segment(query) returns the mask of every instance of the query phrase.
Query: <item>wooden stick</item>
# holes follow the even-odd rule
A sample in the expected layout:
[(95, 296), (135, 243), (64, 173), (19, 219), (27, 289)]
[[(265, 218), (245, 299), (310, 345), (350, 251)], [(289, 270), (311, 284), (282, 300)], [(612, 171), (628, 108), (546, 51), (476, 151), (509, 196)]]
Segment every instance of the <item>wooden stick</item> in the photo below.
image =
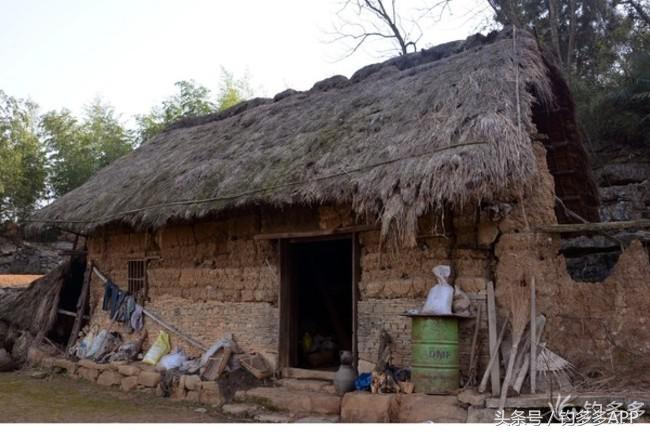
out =
[[(484, 392), (487, 385), (488, 379), (490, 378), (492, 370), (498, 357), (499, 346), (500, 346), (503, 339), (508, 322), (508, 319), (506, 318), (503, 324), (496, 343), (496, 350), (492, 353), (488, 364), (485, 371), (478, 389), (480, 393)], [(496, 386), (500, 385), (498, 382)]]
[[(530, 362), (531, 358), (529, 353), (524, 356), (521, 368), (519, 370), (518, 374), (515, 374), (516, 379), (514, 384), (512, 388), (518, 393), (520, 392), (524, 381), (529, 372)], [(544, 316), (540, 315), (537, 319), (537, 329), (538, 327), (537, 337), (535, 345), (538, 346), (541, 341), (541, 335), (542, 335), (546, 320)]]
[(530, 333), (530, 360), (533, 360), (530, 363), (530, 387), (532, 395), (536, 393), (536, 362), (533, 362), (537, 359), (536, 352), (537, 339), (536, 335), (536, 283), (535, 276), (531, 276), (531, 310)]
[(468, 375), (468, 380), (466, 386), (475, 386), (477, 378), (476, 377), (477, 362), (478, 358), (477, 352), (478, 332), (479, 334), (481, 315), (482, 310), (479, 304), (477, 310), (475, 327), (473, 336), (472, 341), (470, 357), (470, 361)]
[[(185, 334), (173, 326), (165, 322), (153, 313), (144, 308), (143, 309), (143, 314), (150, 318), (155, 322), (164, 328), (176, 335), (180, 337), (194, 347), (198, 348), (204, 352), (208, 349), (199, 342), (191, 337)], [(108, 278), (101, 273), (97, 268), (98, 267), (93, 267), (93, 270), (98, 277), (104, 282), (108, 282)]]
[(499, 395), (500, 387), (499, 353), (498, 355), (500, 342), (498, 344), (496, 335), (497, 331), (496, 314), (496, 308), (494, 286), (490, 280), (487, 285), (487, 301), (488, 323), (489, 348), (491, 357), (496, 357), (495, 361), (492, 365), (490, 376), (492, 393), (493, 397)]
[(650, 227), (650, 219), (639, 219), (637, 220), (606, 222), (592, 223), (570, 224), (564, 224), (544, 225), (536, 227), (537, 231), (552, 233), (593, 232), (639, 228), (646, 228)]
[(72, 327), (66, 348), (66, 354), (77, 340), (83, 319), (85, 309), (87, 302), (92, 275), (92, 270), (94, 269), (94, 265), (93, 261), (90, 261), (84, 275), (84, 279), (80, 295), (78, 299), (77, 306), (76, 317)]

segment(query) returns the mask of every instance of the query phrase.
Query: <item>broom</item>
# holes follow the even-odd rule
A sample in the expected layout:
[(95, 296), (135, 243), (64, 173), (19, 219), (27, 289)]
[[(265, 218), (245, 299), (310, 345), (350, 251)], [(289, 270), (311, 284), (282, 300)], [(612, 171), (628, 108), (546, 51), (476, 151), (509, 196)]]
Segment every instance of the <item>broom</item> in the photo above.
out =
[(505, 300), (510, 314), (511, 319), (512, 345), (505, 377), (502, 385), (499, 403), (499, 408), (503, 411), (507, 396), (507, 392), (512, 378), (515, 361), (520, 341), (529, 320), (529, 311), (530, 307), (529, 298), (529, 290), (525, 280), (519, 284), (506, 286)]

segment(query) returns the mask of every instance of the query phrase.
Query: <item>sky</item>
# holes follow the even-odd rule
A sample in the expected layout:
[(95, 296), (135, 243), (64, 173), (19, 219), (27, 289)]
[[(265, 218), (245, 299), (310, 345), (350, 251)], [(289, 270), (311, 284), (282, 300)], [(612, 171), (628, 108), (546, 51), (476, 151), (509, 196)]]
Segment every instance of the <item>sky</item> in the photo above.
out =
[[(218, 88), (221, 68), (226, 68), (239, 78), (247, 74), (256, 96), (271, 96), (285, 89), (307, 90), (317, 81), (336, 74), (349, 76), (360, 67), (391, 57), (385, 42), (373, 43), (345, 58), (350, 42), (334, 40), (333, 30), (340, 4), (340, 0), (79, 0), (0, 0), (0, 90), (14, 97), (31, 98), (45, 111), (66, 107), (79, 115), (85, 104), (97, 97), (109, 102), (127, 123), (136, 114), (145, 113), (174, 92), (174, 81), (193, 79), (214, 91)], [(423, 35), (417, 45), (421, 48), (463, 38), (484, 29), (490, 13), (486, 0), (452, 0), (451, 7), (420, 20)], [(434, 0), (397, 0), (407, 17), (418, 16), (427, 4), (433, 4)]]

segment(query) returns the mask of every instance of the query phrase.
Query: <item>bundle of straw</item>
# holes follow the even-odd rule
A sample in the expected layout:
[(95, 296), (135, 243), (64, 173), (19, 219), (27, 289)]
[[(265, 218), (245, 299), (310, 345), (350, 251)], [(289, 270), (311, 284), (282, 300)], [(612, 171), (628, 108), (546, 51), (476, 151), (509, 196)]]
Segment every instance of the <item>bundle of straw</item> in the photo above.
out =
[(506, 302), (510, 317), (512, 337), (512, 345), (505, 377), (502, 386), (499, 404), (499, 408), (503, 410), (507, 396), (508, 389), (512, 380), (513, 370), (518, 349), (524, 331), (529, 321), (530, 301), (530, 293), (527, 282), (523, 280), (518, 284), (509, 285), (505, 287), (504, 299)]

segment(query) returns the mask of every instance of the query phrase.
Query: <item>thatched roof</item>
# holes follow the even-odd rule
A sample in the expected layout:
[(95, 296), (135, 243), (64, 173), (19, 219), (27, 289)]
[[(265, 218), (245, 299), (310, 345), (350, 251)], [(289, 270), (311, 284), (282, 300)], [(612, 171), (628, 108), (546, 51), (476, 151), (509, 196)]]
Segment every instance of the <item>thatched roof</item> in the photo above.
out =
[(34, 335), (40, 334), (45, 335), (56, 321), (61, 291), (70, 275), (73, 265), (72, 261), (66, 261), (49, 273), (29, 284), (27, 288), (21, 287), (17, 288), (5, 287), (0, 289), (0, 320), (12, 327), (27, 331)]
[(511, 196), (513, 191), (527, 187), (536, 171), (530, 136), (535, 130), (531, 112), (536, 101), (549, 105), (553, 98), (547, 64), (535, 39), (527, 32), (517, 31), (514, 43), (511, 31), (483, 36), (479, 35), (365, 67), (348, 79), (339, 75), (317, 83), (308, 92), (284, 91), (273, 99), (254, 99), (217, 114), (181, 121), (96, 174), (88, 182), (35, 213), (33, 220), (45, 224), (57, 224), (78, 232), (89, 232), (108, 223), (123, 223), (139, 229), (160, 227), (174, 221), (197, 219), (236, 207), (265, 205), (279, 207), (297, 204), (350, 203), (358, 214), (381, 221), (384, 232), (400, 233), (402, 239), (413, 235), (417, 217), (430, 210)]

